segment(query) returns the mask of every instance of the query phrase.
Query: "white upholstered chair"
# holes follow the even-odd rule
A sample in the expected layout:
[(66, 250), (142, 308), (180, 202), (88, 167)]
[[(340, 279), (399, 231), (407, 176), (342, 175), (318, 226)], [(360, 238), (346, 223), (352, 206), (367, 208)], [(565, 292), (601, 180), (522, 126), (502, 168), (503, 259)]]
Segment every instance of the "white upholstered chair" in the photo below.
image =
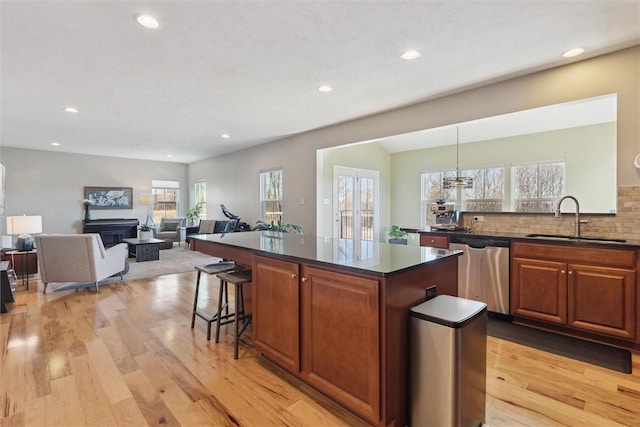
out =
[(98, 285), (100, 281), (119, 273), (121, 280), (128, 254), (127, 244), (121, 243), (106, 249), (99, 234), (42, 234), (35, 237), (41, 278), (44, 284), (43, 292), (46, 292), (46, 287), (50, 283), (85, 282), (94, 282), (97, 292), (99, 292)]

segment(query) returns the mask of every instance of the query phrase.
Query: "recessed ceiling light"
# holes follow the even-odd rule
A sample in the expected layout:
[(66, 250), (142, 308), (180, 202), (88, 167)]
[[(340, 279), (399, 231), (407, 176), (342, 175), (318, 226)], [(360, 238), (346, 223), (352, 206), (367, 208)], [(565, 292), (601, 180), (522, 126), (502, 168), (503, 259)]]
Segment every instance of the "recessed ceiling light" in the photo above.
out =
[(221, 138), (225, 138), (226, 139), (230, 138), (230, 135), (228, 134), (223, 134), (222, 133)]
[(57, 142), (51, 142), (51, 145), (54, 146), (60, 146), (61, 144)]
[(413, 50), (408, 50), (404, 52), (401, 56), (402, 59), (409, 60), (415, 59), (421, 56), (421, 54), (419, 51), (415, 50), (411, 49)]
[(149, 15), (145, 14), (138, 14), (134, 16), (134, 17), (139, 24), (147, 28), (152, 29), (157, 29), (159, 26), (159, 22), (153, 17)]
[(68, 106), (70, 107), (66, 107), (65, 106), (64, 111), (71, 113), (78, 113), (78, 110), (74, 107), (72, 107)]
[(563, 57), (568, 58), (577, 56), (581, 54), (585, 51), (585, 49), (580, 47), (576, 47), (569, 50), (568, 50), (562, 54)]
[(326, 85), (323, 85), (319, 87), (316, 89), (320, 92), (330, 92), (334, 89), (330, 86)]
[(172, 154), (168, 154), (167, 156), (168, 158), (172, 158), (174, 156)]

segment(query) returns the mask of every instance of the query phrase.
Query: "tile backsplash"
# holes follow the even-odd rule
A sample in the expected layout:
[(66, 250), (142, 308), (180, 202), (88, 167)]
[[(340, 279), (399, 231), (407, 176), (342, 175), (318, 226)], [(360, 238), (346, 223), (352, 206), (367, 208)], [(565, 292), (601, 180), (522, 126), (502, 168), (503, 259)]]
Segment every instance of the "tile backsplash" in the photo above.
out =
[[(587, 237), (597, 237), (632, 240), (640, 240), (640, 186), (620, 186), (617, 190), (617, 213), (613, 215), (597, 215), (581, 214), (581, 219), (589, 222), (581, 224), (581, 235)], [(484, 221), (480, 222), (472, 222), (473, 214), (463, 214), (463, 225), (471, 229), (475, 232), (509, 232), (527, 234), (535, 233), (573, 235), (574, 231), (575, 217), (573, 213), (563, 213), (561, 218), (555, 218), (553, 213), (537, 215), (533, 214), (521, 215), (516, 213), (512, 214), (493, 214), (483, 213)]]

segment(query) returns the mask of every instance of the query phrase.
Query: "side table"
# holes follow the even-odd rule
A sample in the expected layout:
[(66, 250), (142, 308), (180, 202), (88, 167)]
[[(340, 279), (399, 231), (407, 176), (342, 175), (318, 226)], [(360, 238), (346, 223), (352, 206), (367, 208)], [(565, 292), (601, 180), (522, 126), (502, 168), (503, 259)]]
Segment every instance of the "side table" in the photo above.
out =
[(23, 251), (15, 250), (3, 251), (2, 260), (11, 262), (15, 275), (21, 278), (23, 284), (28, 291), (29, 287), (29, 276), (38, 273), (38, 269), (37, 250), (35, 249), (30, 251)]

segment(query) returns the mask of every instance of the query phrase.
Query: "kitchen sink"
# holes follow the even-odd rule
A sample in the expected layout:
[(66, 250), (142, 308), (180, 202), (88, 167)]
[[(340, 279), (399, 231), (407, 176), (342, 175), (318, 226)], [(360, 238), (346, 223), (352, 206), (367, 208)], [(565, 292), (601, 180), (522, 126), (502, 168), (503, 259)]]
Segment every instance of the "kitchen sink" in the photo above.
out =
[(528, 234), (524, 237), (529, 237), (545, 239), (552, 240), (562, 240), (585, 241), (608, 242), (624, 243), (627, 241), (623, 239), (606, 238), (590, 237), (579, 237), (567, 235), (547, 234)]

